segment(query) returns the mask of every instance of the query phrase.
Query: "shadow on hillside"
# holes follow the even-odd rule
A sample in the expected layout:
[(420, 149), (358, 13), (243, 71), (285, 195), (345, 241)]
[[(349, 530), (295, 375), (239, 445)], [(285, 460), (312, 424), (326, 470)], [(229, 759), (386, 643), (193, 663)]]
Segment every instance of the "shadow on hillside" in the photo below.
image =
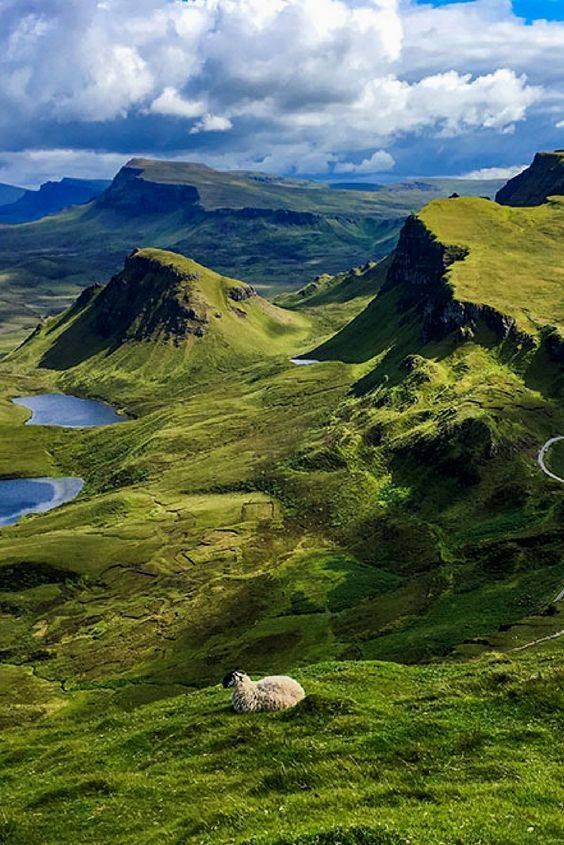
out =
[(77, 319), (61, 333), (42, 357), (39, 363), (39, 367), (56, 370), (67, 370), (80, 364), (101, 352), (110, 355), (119, 345), (114, 338), (103, 338), (93, 332), (88, 319), (83, 315)]

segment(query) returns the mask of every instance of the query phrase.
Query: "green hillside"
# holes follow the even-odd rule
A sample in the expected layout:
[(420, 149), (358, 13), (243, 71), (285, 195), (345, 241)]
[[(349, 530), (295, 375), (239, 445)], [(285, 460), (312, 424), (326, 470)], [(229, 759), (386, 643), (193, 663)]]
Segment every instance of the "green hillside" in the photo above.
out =
[(564, 231), (564, 198), (556, 197), (544, 204), (533, 208), (514, 208), (472, 198), (433, 201), (419, 214), (419, 218), (441, 243), (463, 247), (470, 252), (465, 259), (452, 265), (448, 278), (456, 298), (473, 303), (489, 305), (514, 319), (521, 330), (535, 334), (544, 326), (552, 325), (564, 329), (564, 270), (561, 241)]
[(128, 398), (139, 393), (149, 396), (165, 382), (169, 391), (177, 382), (181, 390), (187, 379), (212, 383), (229, 372), (271, 356), (290, 355), (312, 334), (308, 318), (278, 308), (259, 296), (252, 287), (220, 275), (181, 255), (156, 249), (135, 250), (127, 259), (123, 271), (112, 278), (106, 287), (96, 286), (85, 290), (71, 309), (45, 321), (33, 335), (30, 343), (25, 344), (10, 357), (17, 365), (33, 363), (42, 368), (73, 372), (72, 379), (95, 378), (98, 392), (121, 388), (120, 401), (124, 401), (126, 383)]
[[(555, 845), (562, 839), (561, 806), (563, 799), (560, 748), (554, 738), (562, 730), (562, 672), (557, 651), (549, 642), (535, 651), (508, 656), (496, 655), (461, 666), (406, 667), (381, 663), (325, 663), (298, 673), (309, 697), (290, 713), (237, 716), (229, 710), (226, 693), (216, 686), (197, 692), (139, 684), (87, 689), (72, 695), (15, 667), (2, 669), (3, 690), (18, 677), (10, 697), (0, 693), (0, 705), (12, 704), (11, 715), (4, 719), (1, 837), (9, 845), (64, 845), (68, 843), (175, 843), (283, 845), (435, 845), (458, 842), (468, 845), (524, 845), (532, 841)], [(9, 727), (22, 719), (30, 720), (26, 732)]]
[[(226, 275), (256, 284), (263, 293), (298, 287), (319, 273), (335, 274), (387, 254), (394, 246), (404, 218), (433, 197), (447, 195), (454, 189), (452, 181), (393, 186), (378, 191), (334, 190), (325, 184), (272, 177), (259, 174), (219, 172), (198, 164), (134, 159), (119, 171), (109, 189), (95, 202), (31, 224), (0, 226), (0, 352), (7, 351), (33, 329), (40, 317), (66, 308), (84, 286), (103, 281), (121, 268), (124, 258), (133, 248), (150, 246), (171, 249), (186, 254)], [(465, 191), (492, 194), (500, 183), (463, 181)]]
[[(90, 287), (66, 312), (46, 320), (24, 345), (0, 362), (0, 477), (72, 476), (85, 479), (77, 499), (0, 530), (0, 842), (13, 845), (135, 841), (232, 845), (515, 845), (562, 840), (559, 748), (553, 737), (561, 730), (564, 557), (564, 486), (543, 473), (536, 459), (543, 444), (564, 430), (563, 348), (560, 328), (562, 217), (559, 199), (535, 209), (496, 206), (486, 200), (454, 199), (434, 202), (406, 221), (393, 256), (335, 276), (324, 276), (271, 305), (246, 284), (177, 254), (154, 248), (134, 251), (106, 285)], [(235, 716), (217, 682), (237, 666), (255, 675), (290, 672), (303, 682), (308, 696), (296, 710), (277, 715)], [(51, 390), (102, 398), (128, 413), (128, 422), (93, 430), (25, 425), (28, 412), (11, 398)], [(561, 466), (559, 442), (546, 455), (549, 468)], [(320, 362), (296, 367), (296, 355)]]

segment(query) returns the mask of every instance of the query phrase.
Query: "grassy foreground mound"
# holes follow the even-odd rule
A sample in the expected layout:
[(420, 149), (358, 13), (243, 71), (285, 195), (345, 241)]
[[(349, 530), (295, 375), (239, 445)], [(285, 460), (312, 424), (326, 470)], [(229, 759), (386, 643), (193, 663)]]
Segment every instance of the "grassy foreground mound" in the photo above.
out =
[[(564, 699), (562, 671), (549, 644), (532, 653), (510, 657), (492, 654), (464, 665), (411, 667), (382, 663), (323, 663), (298, 673), (309, 696), (293, 710), (280, 714), (235, 715), (224, 690), (212, 687), (188, 694), (165, 690), (152, 686), (98, 686), (74, 695), (54, 688), (48, 704), (48, 685), (29, 674), (19, 686), (7, 692), (10, 668), (1, 668), (3, 719), (0, 839), (5, 845), (62, 845), (66, 843), (162, 843), (316, 845), (520, 845), (532, 842), (554, 845), (562, 841), (561, 731)], [(25, 731), (9, 725), (36, 715)]]

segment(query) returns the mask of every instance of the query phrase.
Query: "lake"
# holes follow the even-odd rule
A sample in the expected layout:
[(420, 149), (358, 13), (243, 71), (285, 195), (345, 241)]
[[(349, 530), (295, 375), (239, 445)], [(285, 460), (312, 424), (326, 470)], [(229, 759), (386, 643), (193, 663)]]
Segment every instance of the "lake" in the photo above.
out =
[(70, 395), (55, 393), (48, 393), (35, 395), (13, 398), (14, 403), (25, 407), (32, 411), (32, 415), (25, 425), (47, 425), (73, 428), (94, 427), (126, 422), (129, 418), (118, 413), (109, 405), (101, 401), (90, 399), (83, 399)]
[(47, 512), (75, 498), (82, 490), (84, 483), (82, 479), (69, 477), (67, 478), (41, 478), (0, 480), (0, 527), (11, 525), (27, 514)]

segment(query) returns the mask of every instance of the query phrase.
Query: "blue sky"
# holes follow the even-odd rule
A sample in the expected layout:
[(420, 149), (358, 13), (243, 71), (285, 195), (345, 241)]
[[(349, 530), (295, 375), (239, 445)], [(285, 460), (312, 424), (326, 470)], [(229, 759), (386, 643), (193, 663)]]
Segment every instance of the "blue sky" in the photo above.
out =
[(528, 162), (537, 149), (564, 147), (564, 0), (468, 0), (458, 3), (412, 0), (135, 0), (2, 0), (0, 7), (0, 181), (29, 185), (64, 175), (109, 177), (133, 154), (201, 161), (222, 169), (247, 169), (328, 179), (389, 180), (406, 176), (481, 173), (505, 176)]
[[(524, 18), (530, 21), (542, 19), (559, 21), (564, 20), (564, 4), (563, 0), (512, 0), (512, 6), (515, 14)], [(445, 6), (453, 3), (453, 0), (418, 0), (419, 3), (423, 3), (430, 4), (434, 6)], [(458, 0), (458, 2), (472, 2), (472, 0)]]

